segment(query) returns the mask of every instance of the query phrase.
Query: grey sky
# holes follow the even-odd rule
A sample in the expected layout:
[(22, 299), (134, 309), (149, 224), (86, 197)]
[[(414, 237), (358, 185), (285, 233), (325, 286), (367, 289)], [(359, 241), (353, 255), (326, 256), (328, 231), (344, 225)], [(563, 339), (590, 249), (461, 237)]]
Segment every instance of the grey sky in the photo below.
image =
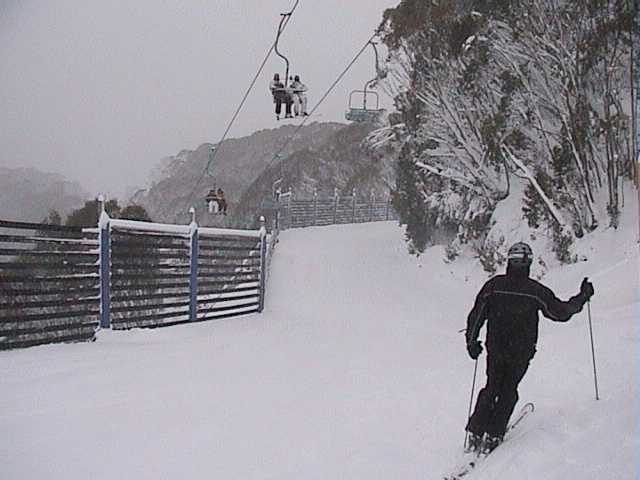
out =
[[(128, 186), (145, 184), (149, 169), (162, 157), (207, 142), (218, 141), (275, 36), (280, 13), (291, 9), (295, 0), (0, 0), (0, 166), (34, 166), (42, 170), (62, 173), (72, 180), (79, 180), (89, 192), (107, 191), (121, 196)], [(395, 6), (400, 0), (301, 0), (279, 46), (292, 62), (292, 68), (310, 88), (309, 102), (312, 107), (375, 30), (384, 9)], [(260, 129), (277, 127), (267, 85), (274, 71), (283, 70), (283, 61), (273, 55), (230, 133), (231, 138), (246, 135)], [(374, 73), (373, 52), (366, 52), (319, 109), (318, 121), (342, 121), (349, 91), (360, 88)]]

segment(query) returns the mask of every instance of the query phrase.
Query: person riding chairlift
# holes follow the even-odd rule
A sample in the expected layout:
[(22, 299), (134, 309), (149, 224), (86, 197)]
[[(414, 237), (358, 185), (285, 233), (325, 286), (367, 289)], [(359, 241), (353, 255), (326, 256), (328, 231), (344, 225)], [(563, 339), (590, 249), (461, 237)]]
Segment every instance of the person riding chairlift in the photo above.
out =
[(275, 111), (277, 120), (279, 121), (283, 102), (285, 105), (285, 118), (293, 118), (291, 112), (291, 108), (293, 101), (292, 94), (292, 90), (286, 87), (282, 82), (278, 73), (275, 73), (273, 80), (269, 83), (269, 88), (272, 94), (275, 105)]
[(290, 85), (291, 89), (293, 93), (292, 97), (293, 97), (294, 112), (295, 116), (308, 116), (307, 109), (307, 97), (305, 93), (308, 89), (307, 86), (300, 81), (300, 75), (294, 75), (293, 81)]
[(228, 204), (225, 198), (224, 192), (220, 187), (216, 191), (212, 188), (204, 199), (208, 202), (209, 208), (209, 212), (212, 213), (227, 215), (227, 208)]

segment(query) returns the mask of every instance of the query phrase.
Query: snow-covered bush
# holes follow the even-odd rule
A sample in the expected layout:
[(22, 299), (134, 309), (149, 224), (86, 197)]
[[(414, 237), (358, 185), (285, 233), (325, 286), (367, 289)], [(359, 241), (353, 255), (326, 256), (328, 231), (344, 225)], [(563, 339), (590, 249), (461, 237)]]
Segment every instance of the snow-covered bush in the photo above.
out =
[(494, 274), (497, 272), (498, 268), (504, 265), (506, 261), (506, 257), (504, 253), (508, 246), (505, 247), (505, 239), (502, 235), (497, 241), (489, 238), (485, 241), (482, 247), (477, 251), (479, 260), (485, 271), (490, 274)]

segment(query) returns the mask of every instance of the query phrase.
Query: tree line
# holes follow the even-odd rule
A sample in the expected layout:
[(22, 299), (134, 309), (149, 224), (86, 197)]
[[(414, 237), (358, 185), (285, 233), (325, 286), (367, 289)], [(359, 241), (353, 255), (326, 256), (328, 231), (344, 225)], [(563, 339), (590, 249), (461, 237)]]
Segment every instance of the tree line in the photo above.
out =
[[(41, 223), (53, 225), (62, 225), (78, 227), (93, 227), (97, 226), (100, 214), (100, 202), (97, 200), (90, 200), (85, 202), (83, 206), (71, 212), (63, 223), (61, 214), (54, 209), (50, 210), (49, 214)], [(105, 210), (111, 218), (116, 218), (151, 222), (152, 220), (145, 208), (137, 204), (131, 204), (121, 207), (117, 199), (113, 199), (105, 201)]]

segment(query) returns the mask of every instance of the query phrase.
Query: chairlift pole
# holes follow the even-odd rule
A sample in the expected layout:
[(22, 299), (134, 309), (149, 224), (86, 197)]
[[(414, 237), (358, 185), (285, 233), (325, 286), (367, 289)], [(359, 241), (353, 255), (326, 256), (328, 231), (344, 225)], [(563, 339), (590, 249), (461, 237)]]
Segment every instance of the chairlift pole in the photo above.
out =
[(281, 13), (281, 20), (278, 29), (275, 45), (275, 53), (285, 61), (286, 68), (285, 69), (284, 85), (286, 89), (288, 84), (289, 70), (289, 61), (287, 57), (282, 54), (279, 50), (279, 41), (283, 28), (286, 19), (290, 18), (291, 12), (287, 13)]
[(364, 91), (363, 107), (365, 111), (367, 108), (367, 90), (369, 86), (378, 80), (379, 76), (378, 77), (379, 67), (379, 57), (375, 42), (371, 39), (368, 43), (371, 45), (374, 51), (375, 59), (376, 76), (372, 79), (367, 81), (364, 86), (363, 93)]
[[(209, 176), (212, 176), (212, 172), (209, 169), (212, 164), (215, 157), (218, 149), (218, 145), (215, 145), (210, 148), (209, 156), (209, 160), (208, 162), (206, 171)], [(216, 185), (216, 180), (214, 176), (213, 178), (213, 188), (215, 191)]]
[(278, 30), (274, 47), (275, 53), (285, 61), (286, 69), (285, 71), (284, 86), (286, 88), (288, 84), (289, 74), (289, 66), (290, 64), (288, 58), (282, 54), (279, 50), (279, 40), (282, 33), (286, 24), (290, 18), (297, 7), (299, 0), (296, 0), (295, 4), (289, 12), (279, 14), (283, 17), (281, 18)]

